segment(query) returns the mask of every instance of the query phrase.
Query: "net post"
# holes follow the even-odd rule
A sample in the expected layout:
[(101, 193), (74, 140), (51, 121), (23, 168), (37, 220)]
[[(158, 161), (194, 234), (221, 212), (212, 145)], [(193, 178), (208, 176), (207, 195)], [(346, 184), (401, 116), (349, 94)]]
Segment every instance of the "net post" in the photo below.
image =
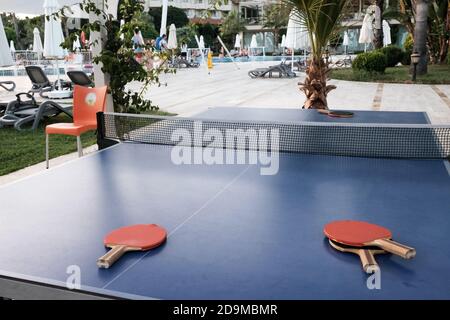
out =
[(104, 112), (99, 112), (96, 114), (97, 122), (97, 139), (98, 149), (101, 150), (109, 147), (118, 143), (117, 141), (110, 139), (106, 138), (106, 137), (105, 117)]

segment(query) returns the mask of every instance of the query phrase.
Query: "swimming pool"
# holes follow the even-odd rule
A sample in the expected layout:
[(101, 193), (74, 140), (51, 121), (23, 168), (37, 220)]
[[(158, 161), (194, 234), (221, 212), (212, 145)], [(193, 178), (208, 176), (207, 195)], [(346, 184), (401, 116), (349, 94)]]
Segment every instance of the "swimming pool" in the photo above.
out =
[[(285, 59), (291, 60), (292, 56), (251, 56), (249, 57), (238, 57), (234, 58), (235, 63), (236, 62), (246, 62), (265, 61), (281, 61)], [(218, 57), (213, 57), (213, 63), (229, 63), (234, 61), (231, 58), (227, 57), (220, 58)], [(303, 58), (303, 56), (299, 56), (297, 55), (293, 57), (295, 58), (293, 59), (299, 59)]]

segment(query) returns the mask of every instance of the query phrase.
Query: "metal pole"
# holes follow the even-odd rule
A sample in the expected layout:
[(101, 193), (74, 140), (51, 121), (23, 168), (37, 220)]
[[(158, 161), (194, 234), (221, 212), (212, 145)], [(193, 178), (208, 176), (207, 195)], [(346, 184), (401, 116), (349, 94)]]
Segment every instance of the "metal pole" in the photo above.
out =
[(168, 0), (162, 0), (162, 12), (161, 21), (160, 32), (160, 36), (161, 36), (166, 33), (167, 23), (168, 2)]
[(195, 35), (195, 39), (201, 55), (202, 62), (201, 64), (205, 65), (209, 75), (209, 70), (207, 64), (206, 65), (204, 55), (203, 48), (201, 48), (199, 39), (197, 35)]
[(221, 44), (225, 50), (227, 54), (232, 61), (235, 65), (238, 70), (240, 69), (238, 65), (235, 61), (233, 57), (231, 55), (229, 51), (225, 45), (220, 37), (221, 36), (217, 36), (218, 39)]

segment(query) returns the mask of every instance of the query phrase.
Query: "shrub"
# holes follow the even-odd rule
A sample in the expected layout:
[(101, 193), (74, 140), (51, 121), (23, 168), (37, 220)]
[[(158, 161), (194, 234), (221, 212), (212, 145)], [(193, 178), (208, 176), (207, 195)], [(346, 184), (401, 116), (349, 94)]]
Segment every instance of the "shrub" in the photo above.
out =
[(353, 62), (352, 66), (354, 70), (363, 70), (369, 72), (373, 72), (384, 73), (387, 66), (387, 60), (386, 56), (382, 53), (378, 51), (372, 51), (374, 52), (363, 53), (358, 55)]
[(394, 67), (399, 63), (401, 62), (404, 57), (403, 52), (401, 48), (397, 46), (391, 45), (378, 50), (386, 56), (387, 62), (387, 67)]
[(413, 49), (414, 43), (412, 36), (409, 34), (406, 39), (404, 45), (404, 50), (407, 51), (411, 51), (412, 53)]
[(402, 65), (410, 65), (411, 63), (411, 54), (413, 53), (413, 49), (414, 43), (411, 35), (408, 35), (408, 36), (405, 41), (404, 45), (404, 49), (403, 56), (401, 61)]
[(411, 65), (411, 57), (412, 51), (404, 51), (403, 54), (402, 59), (401, 61), (402, 65), (406, 66)]

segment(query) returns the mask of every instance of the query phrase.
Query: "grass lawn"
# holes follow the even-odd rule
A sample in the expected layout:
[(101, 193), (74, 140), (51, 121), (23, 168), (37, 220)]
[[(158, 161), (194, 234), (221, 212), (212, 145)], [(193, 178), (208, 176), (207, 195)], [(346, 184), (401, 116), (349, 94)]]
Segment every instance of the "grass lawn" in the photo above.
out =
[[(332, 71), (331, 77), (332, 79), (352, 81), (372, 82), (395, 83), (412, 83), (408, 65), (399, 67), (391, 68), (386, 69), (385, 74), (371, 73), (356, 71), (350, 68), (344, 69), (336, 69)], [(450, 65), (430, 65), (427, 75), (417, 77), (417, 84), (450, 84)]]
[[(67, 116), (63, 114), (49, 119), (35, 131), (26, 131), (20, 132), (10, 127), (0, 128), (0, 176), (4, 175), (29, 166), (45, 161), (45, 139), (44, 128), (46, 124), (58, 122), (70, 122), (73, 120)], [(71, 136), (61, 135), (50, 135), (50, 157), (52, 158), (77, 151), (76, 144), (76, 138)], [(83, 134), (81, 138), (83, 147), (87, 147), (96, 143), (96, 136), (94, 131)], [(148, 113), (162, 115), (174, 115), (161, 111), (146, 112)]]

